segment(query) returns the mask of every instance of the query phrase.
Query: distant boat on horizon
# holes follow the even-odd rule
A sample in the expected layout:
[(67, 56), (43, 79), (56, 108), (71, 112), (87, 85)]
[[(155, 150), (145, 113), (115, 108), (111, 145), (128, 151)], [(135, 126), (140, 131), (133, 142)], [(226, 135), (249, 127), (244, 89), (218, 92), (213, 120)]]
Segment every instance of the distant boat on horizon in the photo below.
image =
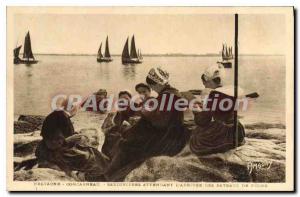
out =
[(224, 67), (225, 68), (232, 68), (232, 64), (231, 60), (233, 59), (232, 47), (227, 47), (227, 45), (225, 44), (223, 44), (222, 50), (221, 54), (222, 52), (222, 61), (218, 61), (217, 63), (221, 63)]
[(34, 58), (31, 46), (31, 42), (30, 35), (29, 31), (28, 31), (25, 37), (24, 45), (23, 58), (22, 60), (19, 56), (19, 55), (22, 45), (16, 47), (13, 52), (14, 52), (14, 64), (36, 64), (38, 61)]
[(143, 59), (142, 52), (141, 54), (141, 49), (138, 49), (138, 57), (141, 61)]
[(99, 48), (98, 50), (97, 61), (98, 62), (111, 62), (112, 60), (109, 49), (108, 39), (108, 35), (106, 38), (105, 49), (104, 57), (102, 54), (102, 41)]
[(122, 64), (137, 64), (142, 63), (142, 56), (140, 51), (139, 49), (139, 53), (137, 53), (135, 43), (135, 38), (133, 34), (131, 41), (130, 52), (129, 54), (129, 46), (128, 41), (129, 43), (129, 36), (127, 39), (124, 46), (122, 53)]
[(233, 59), (232, 48), (233, 47), (227, 47), (227, 45), (225, 44), (223, 44), (222, 53), (222, 59), (225, 60), (229, 60)]

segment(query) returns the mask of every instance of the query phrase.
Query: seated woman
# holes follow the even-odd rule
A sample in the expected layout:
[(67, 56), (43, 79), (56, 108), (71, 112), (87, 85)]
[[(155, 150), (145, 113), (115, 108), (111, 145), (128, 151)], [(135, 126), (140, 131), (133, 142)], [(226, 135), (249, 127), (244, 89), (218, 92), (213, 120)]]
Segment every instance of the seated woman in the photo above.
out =
[(106, 156), (110, 158), (113, 156), (115, 148), (114, 148), (117, 143), (121, 140), (122, 136), (123, 135), (125, 130), (132, 126), (134, 123), (132, 119), (135, 115), (134, 111), (130, 109), (130, 107), (129, 103), (132, 97), (131, 93), (127, 90), (124, 90), (119, 92), (118, 97), (120, 99), (124, 99), (128, 101), (128, 105), (125, 110), (117, 110), (119, 111), (109, 113), (105, 119), (101, 127), (102, 130), (105, 135), (105, 138), (104, 143), (101, 150)]
[(181, 97), (177, 90), (168, 84), (169, 78), (169, 74), (161, 69), (159, 68), (152, 68), (149, 72), (146, 81), (151, 88), (158, 93), (158, 97), (155, 99), (158, 103), (158, 107), (162, 103), (163, 98), (166, 98), (166, 103), (162, 108), (160, 107), (153, 109), (142, 108), (141, 113), (141, 119), (127, 131), (127, 135), (123, 141), (119, 143), (117, 151), (107, 169), (104, 175), (108, 181), (122, 181), (129, 172), (148, 158), (154, 156), (163, 155), (174, 156), (182, 150), (186, 143), (188, 137), (183, 126), (183, 112), (175, 109), (174, 104)]
[[(104, 103), (105, 99), (107, 99), (107, 91), (104, 89), (99, 89), (98, 91), (89, 96), (81, 103), (81, 107), (84, 107), (86, 111), (92, 111), (96, 112), (105, 113), (106, 111), (107, 106), (107, 102), (105, 102)], [(94, 106), (87, 105), (91, 103), (85, 103), (87, 102), (91, 102), (90, 98), (93, 96), (95, 96), (96, 101)], [(101, 106), (100, 108), (100, 103), (104, 101), (102, 108)], [(87, 106), (86, 108), (85, 106), (86, 104)]]
[(76, 114), (77, 110), (77, 106), (73, 106), (69, 111), (67, 108), (68, 99), (64, 99), (59, 104), (59, 108), (49, 114), (43, 122), (41, 133), (42, 139), (36, 150), (36, 155), (39, 168), (40, 167), (54, 167), (64, 171), (70, 175), (74, 175), (75, 171), (78, 176), (80, 173), (81, 180), (93, 181), (98, 179), (98, 173), (104, 170), (107, 163), (105, 158), (97, 149), (90, 146), (85, 136), (75, 133), (73, 125), (70, 118)]
[[(130, 127), (134, 125), (140, 118), (140, 111), (135, 111), (131, 110), (129, 104), (126, 110), (114, 112), (109, 113), (105, 119), (101, 127), (105, 135), (105, 139), (104, 143), (102, 147), (102, 153), (103, 153), (110, 158), (113, 156), (116, 144), (123, 138), (127, 135), (126, 133)], [(135, 88), (139, 94), (140, 98), (134, 101), (137, 101), (134, 103), (135, 107), (141, 107), (145, 101), (151, 98), (151, 90), (148, 85), (143, 83), (138, 83)], [(130, 103), (132, 96), (128, 90), (124, 90), (119, 92), (118, 97), (120, 99), (125, 99)]]
[(142, 104), (144, 103), (149, 99), (154, 97), (151, 97), (151, 88), (149, 87), (150, 86), (144, 83), (140, 83), (136, 85), (135, 88), (136, 92), (140, 95), (140, 103), (138, 104)]
[[(125, 108), (127, 109), (119, 110), (118, 111), (117, 116), (115, 118), (115, 122), (120, 125), (125, 127), (130, 125), (133, 124), (132, 119), (136, 114), (137, 113), (130, 108), (130, 104), (132, 96), (129, 90), (125, 90), (118, 93), (120, 94), (118, 95), (119, 99), (123, 99), (126, 100), (128, 105)], [(133, 104), (136, 105), (136, 103)]]
[(235, 103), (233, 95), (229, 95), (221, 91), (223, 85), (224, 75), (225, 75), (223, 65), (216, 65), (207, 68), (201, 78), (205, 88), (209, 89), (208, 98), (206, 105), (206, 110), (204, 110), (202, 105), (200, 111), (194, 111), (194, 115), (195, 121), (198, 127), (193, 131), (190, 141), (190, 148), (192, 152), (198, 155), (205, 155), (215, 153), (225, 152), (238, 146), (244, 144), (244, 140), (245, 134), (243, 125), (238, 121), (238, 127), (237, 131), (234, 127), (234, 105), (230, 107), (224, 105), (224, 109), (220, 109), (220, 102), (224, 99), (228, 99)]

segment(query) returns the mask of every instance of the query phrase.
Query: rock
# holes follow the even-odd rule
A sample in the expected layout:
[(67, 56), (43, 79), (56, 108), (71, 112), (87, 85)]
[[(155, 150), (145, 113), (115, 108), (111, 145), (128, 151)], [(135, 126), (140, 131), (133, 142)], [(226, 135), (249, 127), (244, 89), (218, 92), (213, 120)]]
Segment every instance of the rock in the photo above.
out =
[(38, 129), (38, 127), (28, 122), (22, 121), (14, 121), (14, 133), (16, 134), (23, 133), (27, 133), (32, 132)]
[(229, 151), (225, 153), (213, 154), (204, 157), (198, 157), (192, 153), (187, 145), (181, 153), (174, 157), (161, 156), (148, 159), (139, 167), (127, 175), (125, 181), (155, 181), (164, 180), (188, 182), (271, 182), (285, 182), (285, 150), (270, 140), (258, 139), (250, 139), (248, 138), (245, 145)]
[(41, 126), (42, 125), (45, 118), (45, 116), (28, 115), (27, 115), (20, 115), (18, 119), (18, 121), (24, 121), (32, 124), (37, 126)]
[(14, 133), (25, 133), (32, 132), (36, 130), (40, 130), (42, 126), (43, 122), (45, 118), (44, 116), (25, 115), (24, 115), (20, 115), (17, 121), (14, 121)]
[(36, 154), (32, 154), (24, 157), (14, 157), (14, 169), (15, 171), (23, 169), (24, 170), (32, 169), (35, 166), (37, 166), (37, 161), (35, 155)]
[(284, 129), (286, 128), (284, 124), (279, 123), (275, 124), (271, 123), (257, 122), (259, 123), (247, 124), (244, 125), (245, 129), (253, 130), (256, 129), (264, 129), (264, 130), (273, 128)]
[[(246, 136), (250, 138), (262, 139), (266, 139), (275, 140), (274, 142), (278, 144), (279, 143), (285, 143), (286, 139), (285, 131), (284, 129), (276, 128), (273, 128), (269, 129), (261, 129), (249, 130), (251, 129), (246, 130)], [(278, 142), (275, 142), (276, 141)]]
[(14, 135), (14, 156), (20, 157), (24, 157), (31, 154), (35, 153), (35, 150), (38, 144), (42, 139), (43, 138), (39, 135), (40, 133), (40, 131), (36, 131), (31, 133), (17, 134)]
[(33, 168), (35, 169), (28, 170), (24, 170), (16, 171), (14, 174), (14, 180), (17, 181), (74, 181), (76, 180), (69, 176), (68, 176), (62, 171), (46, 168)]

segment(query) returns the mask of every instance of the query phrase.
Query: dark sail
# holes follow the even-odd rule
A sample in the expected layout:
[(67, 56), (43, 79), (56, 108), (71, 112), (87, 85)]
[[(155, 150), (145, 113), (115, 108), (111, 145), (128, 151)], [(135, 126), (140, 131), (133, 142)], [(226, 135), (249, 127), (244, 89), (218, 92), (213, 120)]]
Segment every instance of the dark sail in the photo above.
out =
[(131, 43), (130, 58), (138, 58), (138, 57), (135, 45), (135, 39), (133, 34), (132, 38)]
[(105, 55), (103, 55), (107, 58), (110, 58), (111, 56), (109, 50), (108, 37), (107, 35), (106, 42), (105, 51)]
[(98, 57), (101, 58), (103, 57), (101, 50), (102, 46), (102, 41), (98, 50)]
[(128, 37), (127, 39), (123, 49), (122, 55), (122, 59), (129, 59), (130, 58), (128, 46)]
[(226, 45), (226, 49), (225, 52), (227, 58), (229, 55), (227, 46)]
[(19, 53), (22, 46), (21, 44), (20, 46), (15, 48), (13, 52), (14, 52), (14, 58), (19, 58)]
[(34, 58), (31, 47), (31, 43), (30, 36), (29, 32), (28, 32), (25, 37), (24, 46), (23, 58), (29, 59), (30, 58), (34, 59)]
[(225, 47), (223, 43), (222, 52), (222, 58), (224, 59), (226, 55), (225, 54)]

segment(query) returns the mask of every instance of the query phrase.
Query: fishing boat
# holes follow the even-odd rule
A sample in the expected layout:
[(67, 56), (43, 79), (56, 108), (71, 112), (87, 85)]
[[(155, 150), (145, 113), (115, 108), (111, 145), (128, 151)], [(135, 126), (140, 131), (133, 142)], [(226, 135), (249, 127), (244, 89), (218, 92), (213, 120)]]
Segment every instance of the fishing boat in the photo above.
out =
[(22, 45), (16, 47), (13, 52), (14, 52), (14, 64), (35, 64), (39, 61), (35, 60), (35, 59), (33, 55), (31, 45), (31, 41), (29, 31), (28, 31), (25, 37), (24, 45), (23, 58), (22, 60), (19, 56), (19, 55)]
[(98, 62), (111, 62), (112, 60), (109, 50), (108, 37), (107, 35), (106, 39), (105, 48), (105, 52), (103, 57), (101, 49), (102, 47), (102, 41), (99, 48), (98, 50), (97, 61)]
[(129, 46), (128, 41), (129, 43), (129, 38), (127, 38), (127, 39), (124, 46), (122, 54), (122, 64), (137, 64), (142, 63), (142, 59), (140, 59), (136, 50), (135, 41), (134, 35), (133, 35), (131, 40), (130, 53), (129, 52)]
[(138, 57), (141, 61), (143, 59), (142, 52), (141, 54), (141, 49), (139, 49), (138, 52)]
[(225, 68), (232, 68), (232, 62), (233, 58), (232, 47), (227, 47), (227, 45), (225, 44), (223, 44), (222, 53), (222, 61), (218, 61), (217, 63), (221, 63), (224, 67)]
[(13, 50), (14, 56), (14, 64), (18, 64), (21, 60), (19, 57), (19, 55), (22, 45), (19, 46), (18, 46)]

